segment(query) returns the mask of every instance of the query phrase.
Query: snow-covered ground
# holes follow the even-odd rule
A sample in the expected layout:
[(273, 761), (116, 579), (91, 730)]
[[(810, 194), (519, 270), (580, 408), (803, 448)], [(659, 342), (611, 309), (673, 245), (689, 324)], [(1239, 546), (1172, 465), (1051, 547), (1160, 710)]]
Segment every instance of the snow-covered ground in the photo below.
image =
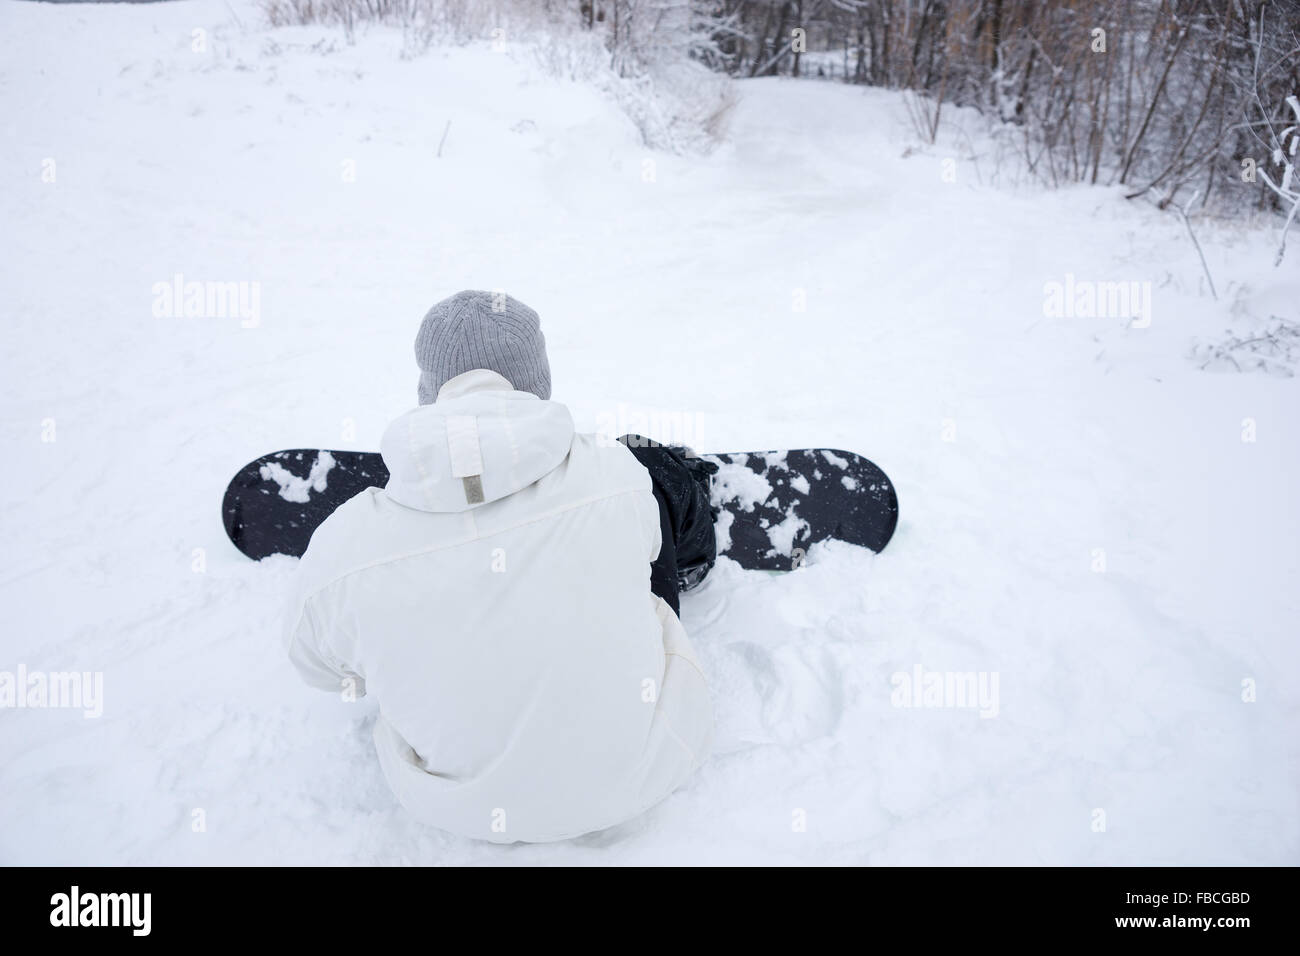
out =
[[(249, 4), (201, 0), (135, 6), (0, 4), (0, 289), (4, 334), (0, 672), (103, 672), (102, 717), (70, 709), (0, 709), (0, 863), (603, 863), (758, 862), (1192, 864), (1299, 862), (1300, 391), (1285, 375), (1201, 370), (1189, 349), (1300, 314), (1299, 249), (1274, 270), (1275, 231), (1201, 230), (1221, 301), (1211, 300), (1182, 224), (1104, 189), (1010, 191), (982, 185), (964, 151), (916, 147), (897, 95), (824, 83), (742, 81), (725, 143), (708, 158), (649, 153), (620, 109), (594, 88), (548, 75), (522, 45), (453, 47), (403, 59), (397, 32), (372, 30), (351, 47), (326, 28), (263, 29)], [(588, 427), (682, 419), (701, 450), (828, 446), (860, 451), (889, 471), (901, 493), (900, 530), (884, 555), (829, 545), (786, 576), (721, 567), (682, 607), (716, 694), (718, 750), (689, 786), (634, 823), (562, 845), (500, 847), (469, 843), (414, 824), (389, 795), (371, 750), (372, 701), (347, 706), (299, 684), (279, 644), (279, 614), (293, 559), (247, 562), (224, 540), (219, 504), (226, 481), (248, 459), (283, 446), (377, 449), (384, 424), (415, 403), (414, 329), (430, 303), (458, 289), (502, 287), (542, 313), (558, 398)], [(1151, 322), (1046, 315), (1044, 284), (1079, 280), (1150, 282)], [(256, 318), (157, 316), (154, 285), (184, 279), (258, 283)], [(995, 674), (995, 708), (900, 707), (898, 673)], [(192, 51), (192, 29), (206, 29), (207, 52)]]

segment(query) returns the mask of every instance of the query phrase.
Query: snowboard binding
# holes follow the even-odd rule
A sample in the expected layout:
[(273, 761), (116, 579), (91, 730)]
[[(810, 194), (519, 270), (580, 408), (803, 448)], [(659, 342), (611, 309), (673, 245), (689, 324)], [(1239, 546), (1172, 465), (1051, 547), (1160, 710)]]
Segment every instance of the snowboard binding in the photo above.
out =
[(708, 532), (697, 536), (700, 546), (698, 555), (683, 561), (683, 557), (679, 552), (678, 561), (678, 579), (679, 591), (687, 592), (701, 585), (716, 561), (716, 537), (712, 529), (720, 513), (720, 508), (712, 502), (712, 477), (719, 469), (719, 465), (700, 457), (694, 450), (686, 446), (669, 446), (670, 450), (681, 463), (699, 488), (702, 496), (696, 495), (696, 507), (708, 508), (709, 520)]

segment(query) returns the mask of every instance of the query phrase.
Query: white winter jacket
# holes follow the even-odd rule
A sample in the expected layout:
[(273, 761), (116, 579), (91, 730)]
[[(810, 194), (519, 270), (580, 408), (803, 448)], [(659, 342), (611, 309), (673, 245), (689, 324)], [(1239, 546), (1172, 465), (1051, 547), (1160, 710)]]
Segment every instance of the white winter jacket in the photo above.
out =
[(374, 735), (381, 768), (399, 800), (416, 818), (457, 834), (499, 842), (559, 840), (618, 824), (662, 800), (696, 768), (707, 753), (713, 721), (706, 685), (679, 619), (649, 588), (649, 565), (661, 546), (659, 516), (648, 473), (623, 445), (576, 433), (566, 407), (517, 390), (495, 372), (477, 369), (446, 382), (434, 404), (416, 408), (389, 425), (381, 450), (392, 477), (385, 489), (370, 488), (345, 503), (317, 529), (300, 564), (287, 633), (291, 659), (308, 683), (337, 693), (354, 688), (379, 702)]

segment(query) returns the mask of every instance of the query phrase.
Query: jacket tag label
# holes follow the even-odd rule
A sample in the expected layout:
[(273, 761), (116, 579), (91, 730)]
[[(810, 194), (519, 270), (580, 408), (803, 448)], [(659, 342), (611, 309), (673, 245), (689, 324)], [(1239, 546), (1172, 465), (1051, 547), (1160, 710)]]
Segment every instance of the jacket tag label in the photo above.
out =
[(484, 496), (482, 487), (481, 476), (477, 475), (463, 477), (462, 480), (467, 503), (472, 504), (482, 503), (484, 500)]
[(476, 416), (447, 416), (446, 428), (452, 476), (462, 478), (467, 503), (474, 504), (484, 502), (482, 483), (483, 464)]

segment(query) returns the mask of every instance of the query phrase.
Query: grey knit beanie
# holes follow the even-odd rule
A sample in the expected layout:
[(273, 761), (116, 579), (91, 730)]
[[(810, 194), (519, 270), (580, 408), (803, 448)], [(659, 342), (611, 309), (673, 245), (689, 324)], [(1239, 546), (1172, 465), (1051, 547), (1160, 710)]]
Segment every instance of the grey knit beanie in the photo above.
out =
[(439, 389), (451, 378), (475, 369), (489, 369), (505, 377), (516, 390), (531, 392), (542, 399), (549, 399), (551, 391), (550, 372), (538, 315), (532, 309), (503, 293), (467, 289), (435, 304), (424, 318), (415, 342), (415, 354), (421, 373), (419, 384), (419, 404), (424, 405), (435, 402)]

